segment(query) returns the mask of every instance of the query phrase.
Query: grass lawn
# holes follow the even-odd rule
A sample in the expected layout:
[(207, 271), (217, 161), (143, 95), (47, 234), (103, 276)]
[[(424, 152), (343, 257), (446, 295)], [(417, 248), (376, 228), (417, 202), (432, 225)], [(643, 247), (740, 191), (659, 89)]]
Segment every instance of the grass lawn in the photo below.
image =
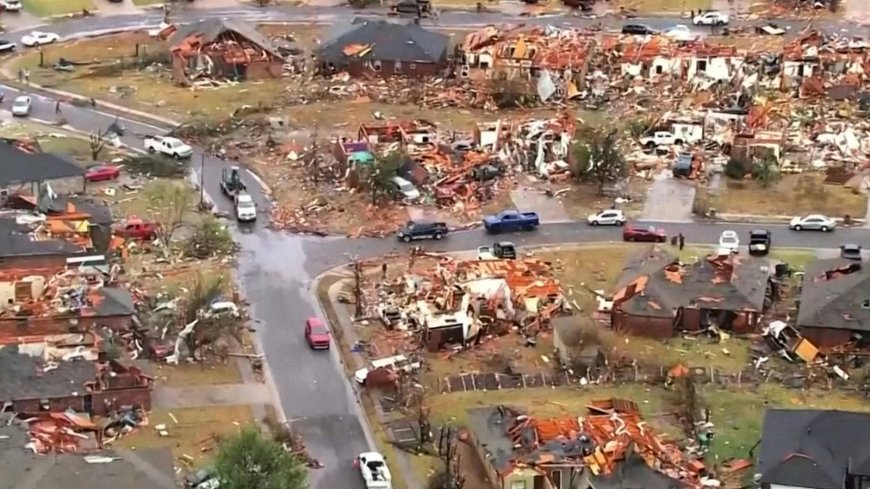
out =
[(164, 385), (172, 387), (181, 387), (199, 385), (217, 385), (242, 383), (242, 377), (236, 362), (231, 358), (227, 364), (216, 362), (209, 364), (188, 364), (175, 366), (166, 364), (155, 364), (154, 371), (155, 377)]
[(723, 187), (715, 198), (714, 208), (721, 214), (749, 214), (791, 216), (813, 213), (821, 213), (836, 217), (841, 217), (847, 214), (862, 219), (867, 209), (868, 196), (860, 193), (854, 193), (851, 189), (836, 185), (826, 185), (822, 183), (824, 176), (812, 174), (799, 175), (783, 175), (782, 179), (770, 188), (765, 189), (753, 181), (734, 181), (723, 178)]
[(36, 16), (43, 17), (73, 13), (81, 13), (84, 8), (92, 12), (96, 7), (91, 0), (22, 0), (23, 5), (25, 10)]
[[(810, 263), (816, 260), (817, 256), (814, 251), (790, 248), (777, 248), (775, 241), (772, 245), (770, 254), (767, 257), (772, 260), (779, 261), (786, 263), (797, 269), (803, 269)], [(681, 251), (673, 250), (683, 262), (692, 262), (698, 259), (716, 251), (715, 246), (687, 246)], [(745, 237), (741, 236), (741, 239), (748, 239), (748, 236)], [(746, 242), (741, 244), (745, 246)]]
[(534, 254), (535, 258), (553, 263), (557, 277), (563, 285), (569, 302), (575, 303), (587, 314), (595, 311), (597, 302), (594, 295), (587, 290), (583, 286), (596, 290), (603, 290), (607, 293), (612, 292), (628, 257), (634, 248), (630, 245), (624, 244), (617, 244), (608, 246), (579, 246), (574, 248), (562, 250), (555, 249), (551, 250), (545, 249)]
[(697, 391), (711, 412), (711, 420), (714, 424), (716, 433), (710, 455), (712, 462), (720, 462), (734, 457), (749, 458), (749, 451), (760, 439), (763, 417), (765, 408), (817, 409), (832, 409), (865, 412), (870, 411), (870, 404), (860, 397), (848, 395), (842, 392), (819, 389), (800, 390), (787, 388), (773, 383), (766, 383), (758, 386), (744, 386), (740, 388), (721, 389), (709, 384), (704, 385), (698, 384)]
[[(140, 427), (134, 432), (117, 440), (114, 444), (123, 448), (134, 449), (160, 447), (169, 447), (177, 461), (184, 460), (188, 457), (192, 457), (191, 467), (201, 467), (209, 462), (221, 437), (235, 434), (244, 427), (256, 421), (249, 406), (233, 406), (182, 408), (168, 410), (156, 409), (148, 415), (149, 425)], [(162, 424), (166, 425), (167, 437), (161, 437), (153, 427)]]

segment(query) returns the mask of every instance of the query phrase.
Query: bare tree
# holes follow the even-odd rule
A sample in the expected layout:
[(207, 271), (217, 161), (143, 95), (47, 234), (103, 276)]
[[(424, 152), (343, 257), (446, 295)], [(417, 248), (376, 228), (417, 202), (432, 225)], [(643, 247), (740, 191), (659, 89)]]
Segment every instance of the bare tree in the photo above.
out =
[(316, 125), (311, 135), (310, 162), (309, 162), (313, 176), (313, 181), (316, 186), (319, 182), (320, 159), (318, 143), (319, 133), (319, 127)]
[(109, 133), (108, 129), (95, 133), (90, 133), (90, 148), (92, 159), (93, 161), (97, 161), (105, 145), (105, 136)]
[(160, 181), (149, 191), (149, 198), (154, 210), (155, 220), (161, 227), (161, 240), (166, 247), (168, 247), (174, 234), (182, 225), (185, 214), (191, 205), (193, 195), (190, 189), (182, 182)]

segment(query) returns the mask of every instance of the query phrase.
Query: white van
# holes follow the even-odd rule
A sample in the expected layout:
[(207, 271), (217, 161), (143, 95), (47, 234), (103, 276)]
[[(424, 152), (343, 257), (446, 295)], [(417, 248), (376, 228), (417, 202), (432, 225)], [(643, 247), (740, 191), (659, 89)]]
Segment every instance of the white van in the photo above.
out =
[(407, 372), (411, 372), (419, 369), (421, 365), (419, 361), (411, 361), (403, 355), (396, 355), (394, 356), (373, 360), (368, 368), (364, 368), (357, 370), (354, 374), (354, 378), (359, 384), (363, 385), (370, 371), (380, 368), (388, 368)]

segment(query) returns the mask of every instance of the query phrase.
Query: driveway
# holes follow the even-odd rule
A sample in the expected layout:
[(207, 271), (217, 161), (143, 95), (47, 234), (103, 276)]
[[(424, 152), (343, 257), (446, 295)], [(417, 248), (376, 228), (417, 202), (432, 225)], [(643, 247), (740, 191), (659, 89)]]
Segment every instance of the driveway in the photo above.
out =
[(692, 206), (695, 194), (695, 181), (674, 179), (668, 171), (661, 171), (654, 178), (652, 185), (648, 188), (641, 219), (647, 221), (676, 222), (688, 222), (692, 220)]

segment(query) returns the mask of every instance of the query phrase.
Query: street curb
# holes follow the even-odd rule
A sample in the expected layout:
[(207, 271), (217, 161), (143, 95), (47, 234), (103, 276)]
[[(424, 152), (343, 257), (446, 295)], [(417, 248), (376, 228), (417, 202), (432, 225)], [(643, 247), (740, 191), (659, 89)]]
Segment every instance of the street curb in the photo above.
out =
[[(355, 402), (355, 409), (358, 414), (357, 418), (363, 421), (362, 426), (364, 434), (370, 450), (374, 450), (376, 446), (374, 435), (371, 429), (372, 421), (363, 407), (362, 402), (361, 393), (357, 387), (353, 384), (351, 379), (345, 376), (345, 380), (349, 383), (347, 387), (353, 394)], [(346, 269), (346, 264), (328, 269), (313, 279), (311, 290), (323, 318), (327, 319), (326, 309), (323, 301), (318, 292), (320, 283), (327, 276), (338, 273), (342, 269)], [(345, 361), (339, 348), (338, 357), (341, 365), (344, 369)], [(327, 300), (331, 300), (328, 296), (331, 289), (341, 283), (340, 279), (327, 290)], [(325, 323), (329, 324), (328, 318)]]

